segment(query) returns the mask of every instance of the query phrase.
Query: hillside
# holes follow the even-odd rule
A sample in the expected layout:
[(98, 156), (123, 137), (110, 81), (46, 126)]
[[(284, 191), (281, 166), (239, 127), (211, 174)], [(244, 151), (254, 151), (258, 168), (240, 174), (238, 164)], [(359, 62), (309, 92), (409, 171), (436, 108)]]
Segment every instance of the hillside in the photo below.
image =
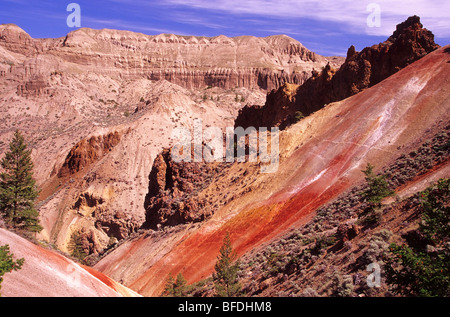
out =
[[(385, 261), (389, 254), (389, 245), (394, 242), (403, 245), (410, 245), (433, 249), (418, 230), (419, 224), (423, 222), (423, 192), (438, 183), (440, 179), (448, 179), (450, 174), (449, 153), (442, 150), (448, 147), (450, 125), (440, 122), (433, 130), (437, 134), (425, 136), (421, 145), (413, 145), (409, 153), (400, 157), (380, 171), (387, 179), (391, 187), (395, 189), (395, 195), (384, 199), (383, 204), (375, 219), (364, 216), (367, 205), (362, 194), (368, 188), (365, 182), (351, 187), (335, 199), (317, 209), (313, 218), (303, 225), (293, 227), (285, 233), (243, 255), (241, 269), (241, 282), (246, 296), (317, 297), (324, 296), (357, 297), (372, 296), (396, 296), (386, 283)], [(374, 263), (380, 265), (380, 287), (369, 287), (366, 281), (370, 273), (367, 268)], [(212, 296), (215, 288), (209, 279), (193, 289), (192, 296)]]
[(5, 276), (2, 284), (1, 293), (3, 297), (121, 297), (138, 296), (140, 295), (118, 283), (101, 273), (91, 268), (83, 266), (71, 260), (59, 253), (32, 243), (26, 239), (4, 229), (0, 228), (0, 245), (8, 244), (16, 260), (24, 257), (25, 261), (21, 270), (9, 273)]
[(35, 163), (35, 177), (42, 190), (38, 205), (44, 229), (39, 237), (66, 251), (72, 234), (82, 231), (89, 245), (88, 254), (97, 254), (107, 248), (111, 238), (122, 240), (138, 230), (145, 221), (144, 203), (148, 187), (148, 178), (154, 159), (163, 148), (171, 146), (171, 130), (179, 126), (190, 126), (194, 118), (201, 118), (205, 126), (231, 127), (240, 108), (247, 104), (258, 104), (264, 102), (266, 90), (277, 87), (286, 81), (302, 82), (309, 77), (312, 69), (322, 67), (329, 61), (339, 66), (340, 58), (326, 58), (309, 51), (298, 42), (286, 36), (228, 38), (223, 36), (211, 38), (187, 37), (165, 34), (151, 36), (126, 31), (81, 29), (69, 33), (66, 37), (54, 39), (33, 39), (17, 25), (0, 25), (0, 112), (4, 120), (0, 124), (0, 153), (4, 152), (12, 134), (16, 128), (21, 130), (30, 146)]
[[(337, 296), (343, 292), (350, 296), (391, 296), (386, 286), (376, 290), (365, 288), (366, 265), (373, 261), (382, 261), (381, 255), (390, 241), (407, 242), (420, 222), (420, 193), (433, 183), (450, 175), (448, 143), (450, 122), (450, 46), (440, 47), (434, 42), (434, 35), (414, 16), (401, 23), (387, 40), (358, 52), (351, 46), (346, 58), (326, 57), (314, 53), (292, 38), (282, 35), (260, 38), (245, 36), (231, 38), (220, 35), (212, 38), (162, 34), (154, 36), (125, 31), (82, 28), (56, 39), (34, 39), (15, 24), (0, 25), (0, 158), (5, 152), (12, 134), (19, 128), (32, 151), (34, 174), (41, 193), (36, 204), (43, 229), (31, 242), (13, 233), (0, 217), (0, 245), (9, 244), (14, 255), (26, 259), (23, 269), (6, 275), (2, 290), (4, 296), (159, 296), (169, 275), (183, 274), (189, 284), (196, 286), (190, 295), (213, 296), (211, 276), (224, 236), (230, 234), (233, 247), (242, 260), (241, 280), (247, 296)], [(279, 127), (279, 163), (275, 172), (263, 173), (263, 160), (239, 162), (177, 162), (173, 156), (175, 138), (171, 133), (181, 126), (193, 131), (199, 121), (204, 128), (215, 127), (224, 132), (227, 127)], [(367, 206), (360, 193), (365, 187), (363, 170), (369, 162), (375, 166), (375, 173), (385, 173), (395, 196), (386, 199), (375, 223), (365, 223), (361, 215)], [(77, 263), (66, 256), (75, 237), (86, 256)], [(202, 151), (212, 150), (203, 138)], [(267, 132), (268, 139), (275, 140), (275, 135)]]
[[(161, 231), (149, 231), (125, 242), (101, 260), (95, 267), (146, 296), (157, 296), (161, 291), (166, 277), (171, 273), (175, 275), (180, 272), (192, 283), (207, 278), (211, 273), (225, 232), (230, 232), (234, 247), (241, 256), (295, 228), (300, 228), (313, 218), (318, 208), (334, 200), (365, 179), (361, 171), (368, 162), (375, 164), (378, 172), (387, 167), (403, 154), (407, 154), (448, 125), (449, 113), (449, 78), (449, 47), (443, 47), (420, 59), (381, 82), (347, 99), (330, 104), (282, 132), (280, 139), (280, 165), (276, 174), (259, 174), (257, 166), (248, 163), (232, 164), (197, 195), (204, 197), (215, 192), (221, 197), (231, 197), (205, 222), (171, 227)], [(445, 168), (439, 175), (449, 175)], [(448, 157), (444, 157), (444, 163), (448, 165)], [(430, 162), (430, 168), (436, 163)]]

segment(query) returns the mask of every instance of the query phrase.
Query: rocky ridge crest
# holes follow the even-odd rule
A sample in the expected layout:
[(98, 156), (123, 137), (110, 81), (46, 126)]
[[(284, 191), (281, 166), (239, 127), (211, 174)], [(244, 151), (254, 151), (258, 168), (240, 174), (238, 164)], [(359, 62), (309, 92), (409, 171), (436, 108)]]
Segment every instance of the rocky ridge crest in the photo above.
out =
[(321, 72), (313, 71), (311, 76), (304, 84), (297, 86), (294, 94), (290, 85), (285, 84), (277, 90), (271, 91), (264, 106), (252, 106), (248, 105), (242, 109), (236, 119), (235, 126), (246, 127), (250, 126), (261, 127), (279, 126), (284, 128), (296, 121), (296, 114), (308, 115), (320, 109), (330, 103), (342, 100), (376, 84), (429, 53), (440, 47), (434, 41), (434, 35), (421, 24), (419, 16), (411, 16), (404, 22), (399, 24), (394, 32), (385, 42), (365, 48), (360, 52), (356, 51), (353, 45), (348, 50), (346, 60), (338, 70), (330, 64), (325, 65)]
[[(230, 38), (222, 35), (210, 38), (169, 34), (161, 34), (153, 36), (134, 32), (105, 29), (99, 30), (83, 28), (71, 32), (63, 38), (53, 39), (33, 39), (23, 30), (14, 24), (0, 25), (0, 45), (14, 53), (30, 57), (34, 56), (46, 63), (56, 64), (57, 70), (65, 70), (70, 67), (118, 78), (130, 80), (145, 78), (152, 80), (167, 80), (185, 88), (196, 89), (211, 86), (227, 89), (238, 87), (245, 87), (251, 89), (275, 89), (285, 82), (303, 83), (309, 76), (312, 69), (321, 67), (328, 62), (338, 65), (343, 61), (339, 58), (326, 58), (310, 51), (297, 41), (284, 35), (271, 36), (264, 38), (245, 36)], [(35, 63), (28, 65), (18, 65), (21, 61), (12, 57), (9, 61), (11, 68), (2, 65), (3, 75), (15, 75), (27, 81), (46, 72)], [(32, 84), (22, 84), (18, 90), (22, 95), (24, 90), (36, 90)], [(41, 78), (39, 88), (43, 89)]]

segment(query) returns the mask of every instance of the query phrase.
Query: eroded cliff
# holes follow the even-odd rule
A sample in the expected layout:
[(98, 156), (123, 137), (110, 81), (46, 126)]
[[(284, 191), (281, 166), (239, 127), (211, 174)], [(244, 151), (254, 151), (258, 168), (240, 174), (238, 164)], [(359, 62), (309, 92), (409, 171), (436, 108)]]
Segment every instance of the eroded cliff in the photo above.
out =
[(382, 43), (365, 48), (360, 52), (356, 52), (354, 45), (349, 48), (345, 62), (338, 69), (329, 64), (324, 67), (321, 72), (314, 71), (309, 79), (304, 84), (294, 87), (285, 84), (277, 90), (271, 91), (264, 106), (254, 106), (248, 105), (242, 109), (236, 119), (235, 126), (249, 127), (247, 126), (264, 127), (279, 126), (283, 128), (295, 122), (303, 115), (308, 115), (330, 103), (342, 100), (378, 83), (420, 58), (440, 47), (434, 42), (434, 35), (420, 23), (420, 17), (412, 16), (398, 26), (392, 36)]

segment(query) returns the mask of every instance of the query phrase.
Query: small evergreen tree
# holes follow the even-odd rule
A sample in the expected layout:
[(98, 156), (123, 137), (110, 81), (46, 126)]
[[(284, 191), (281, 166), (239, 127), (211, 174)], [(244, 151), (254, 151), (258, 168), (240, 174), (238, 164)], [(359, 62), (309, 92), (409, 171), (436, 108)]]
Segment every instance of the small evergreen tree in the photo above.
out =
[(233, 251), (230, 237), (228, 231), (222, 245), (217, 261), (215, 265), (215, 271), (216, 271), (213, 275), (213, 279), (216, 291), (218, 297), (233, 297), (240, 296), (242, 287), (238, 279), (238, 275), (239, 271), (240, 261), (235, 251)]
[(68, 250), (70, 253), (70, 255), (79, 260), (83, 263), (84, 260), (88, 255), (84, 248), (84, 239), (83, 235), (81, 231), (76, 231), (71, 234), (70, 242), (69, 240), (68, 246)]
[(174, 296), (177, 297), (184, 297), (186, 296), (187, 286), (187, 282), (184, 277), (181, 273), (178, 273), (176, 280), (174, 284)]
[(1, 166), (3, 171), (0, 175), (0, 211), (7, 222), (18, 228), (22, 228), (34, 232), (40, 232), (42, 228), (39, 223), (37, 210), (34, 207), (34, 201), (38, 195), (32, 170), (33, 168), (33, 163), (31, 159), (31, 150), (28, 150), (23, 137), (17, 129), (9, 145), (9, 150), (1, 161)]
[(382, 175), (376, 176), (373, 171), (374, 166), (368, 163), (365, 170), (361, 171), (366, 175), (365, 179), (368, 185), (368, 189), (363, 193), (363, 197), (371, 204), (375, 207), (381, 206), (381, 201), (386, 197), (391, 196), (395, 193), (390, 189), (386, 179), (386, 175)]
[(386, 175), (377, 175), (373, 172), (374, 166), (368, 163), (366, 169), (362, 171), (365, 175), (365, 179), (367, 183), (368, 187), (363, 193), (362, 191), (362, 196), (368, 204), (367, 208), (359, 216), (361, 219), (361, 223), (368, 225), (376, 225), (380, 223), (381, 219), (381, 213), (380, 209), (381, 205), (381, 201), (386, 197), (394, 195), (395, 192), (389, 188), (389, 184), (386, 180)]
[(167, 297), (185, 297), (186, 295), (188, 290), (187, 283), (184, 277), (181, 272), (178, 274), (176, 280), (174, 278), (172, 273), (170, 273), (168, 278), (166, 282), (165, 288), (162, 294), (162, 296)]
[[(422, 221), (418, 229), (419, 235), (424, 239), (423, 243), (411, 246), (405, 244), (399, 245), (393, 242), (390, 246), (390, 251), (384, 259), (385, 265), (386, 280), (395, 294), (408, 296), (430, 296), (446, 297), (450, 296), (450, 235), (449, 231), (450, 211), (450, 207), (448, 203), (450, 199), (450, 179), (444, 179), (421, 193), (422, 206)], [(422, 246), (427, 243), (426, 247)]]
[(3, 275), (7, 273), (21, 269), (24, 262), (23, 258), (16, 261), (13, 258), (13, 254), (10, 253), (9, 245), (3, 245), (5, 246), (0, 246), (0, 291), (1, 289), (1, 284), (3, 280)]
[(173, 297), (174, 291), (174, 287), (175, 281), (174, 277), (172, 273), (170, 273), (168, 278), (166, 281), (166, 282), (164, 290), (161, 295), (164, 297)]

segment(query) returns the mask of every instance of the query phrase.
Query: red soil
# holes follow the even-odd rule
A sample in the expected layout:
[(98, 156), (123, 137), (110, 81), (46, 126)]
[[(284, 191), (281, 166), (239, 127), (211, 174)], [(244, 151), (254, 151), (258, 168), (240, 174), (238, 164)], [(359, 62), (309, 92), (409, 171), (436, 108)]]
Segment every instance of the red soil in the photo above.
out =
[(23, 267), (19, 271), (14, 271), (5, 275), (1, 292), (2, 296), (9, 297), (97, 297), (109, 297), (122, 296), (126, 293), (119, 290), (111, 279), (91, 268), (81, 266), (68, 259), (62, 255), (34, 244), (23, 238), (11, 232), (4, 229), (0, 229), (0, 245), (8, 244), (15, 259), (24, 258), (25, 260)]

